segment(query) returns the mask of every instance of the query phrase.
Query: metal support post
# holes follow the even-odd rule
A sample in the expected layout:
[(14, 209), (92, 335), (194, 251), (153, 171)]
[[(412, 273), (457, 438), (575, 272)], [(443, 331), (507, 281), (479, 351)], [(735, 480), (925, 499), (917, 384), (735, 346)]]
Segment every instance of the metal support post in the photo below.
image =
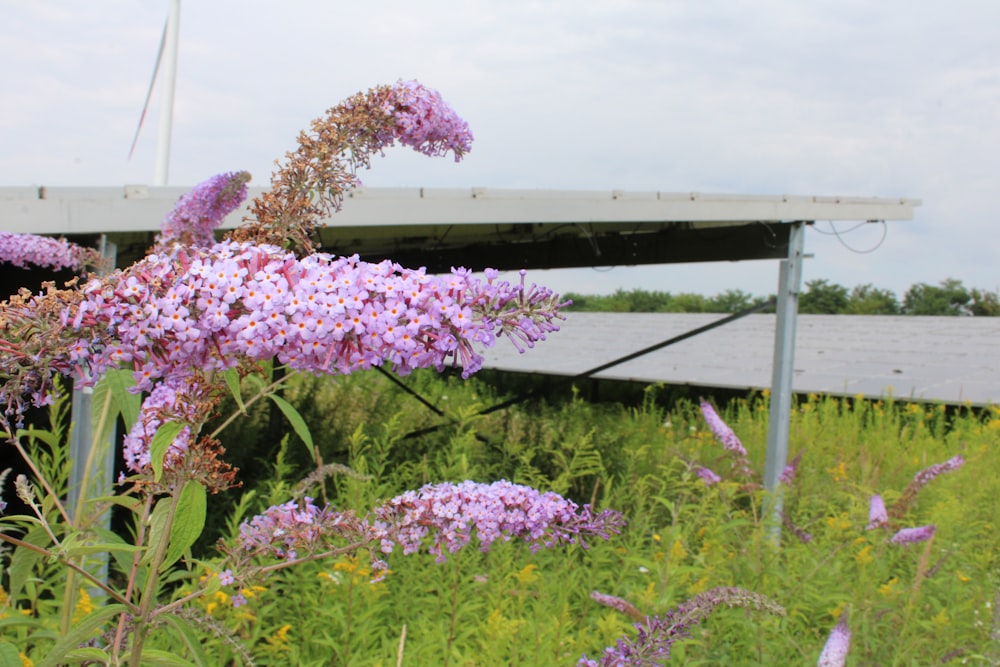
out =
[(790, 421), (798, 299), (801, 287), (805, 222), (798, 221), (791, 223), (788, 258), (780, 261), (779, 284), (776, 308), (776, 323), (774, 355), (764, 482), (765, 489), (768, 493), (768, 514), (774, 521), (774, 544), (780, 542), (782, 499), (779, 487), (779, 479), (787, 461)]
[[(67, 509), (76, 524), (82, 518), (76, 515), (82, 506), (81, 499), (110, 493), (113, 484), (116, 431), (114, 425), (105, 431), (109, 434), (104, 442), (93, 442), (93, 425), (91, 419), (91, 404), (92, 388), (74, 388), (71, 406), (70, 457), (71, 468), (67, 494)], [(109, 266), (114, 267), (117, 247), (102, 235), (100, 242), (101, 254)], [(106, 553), (96, 564), (102, 578), (106, 581), (108, 562)], [(99, 527), (110, 528), (110, 512), (106, 514), (93, 523)]]

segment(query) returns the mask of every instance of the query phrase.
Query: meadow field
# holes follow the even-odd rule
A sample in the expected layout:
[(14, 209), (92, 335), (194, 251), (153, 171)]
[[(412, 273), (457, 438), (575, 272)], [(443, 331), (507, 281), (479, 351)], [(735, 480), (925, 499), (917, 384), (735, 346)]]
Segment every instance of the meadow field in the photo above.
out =
[[(696, 400), (658, 400), (670, 392), (651, 385), (635, 405), (586, 402), (572, 389), (484, 416), (476, 413), (510, 396), (495, 383), (417, 372), (404, 382), (445, 416), (436, 415), (381, 375), (371, 372), (334, 380), (298, 379), (289, 386), (284, 397), (298, 407), (315, 441), (311, 452), (297, 436), (274, 436), (291, 431), (274, 410), (261, 409), (232, 427), (222, 440), (241, 469), (245, 487), (213, 500), (208, 533), (232, 541), (242, 519), (280, 501), (321, 463), (325, 472), (306, 481), (311, 495), (363, 513), (379, 501), (432, 482), (505, 479), (622, 512), (628, 524), (620, 535), (590, 541), (586, 550), (571, 546), (534, 552), (519, 542), (496, 543), (487, 554), (468, 547), (439, 563), (430, 554), (391, 555), (389, 576), (373, 584), (367, 552), (311, 563), (273, 575), (264, 586), (243, 591), (249, 603), (236, 608), (225, 591), (203, 598), (185, 613), (196, 628), (192, 660), (208, 655), (213, 665), (571, 665), (634, 632), (630, 615), (592, 599), (592, 591), (626, 600), (642, 615), (665, 613), (686, 600), (717, 587), (739, 587), (769, 597), (784, 613), (720, 607), (673, 646), (670, 663), (689, 665), (814, 665), (831, 630), (845, 614), (852, 639), (847, 665), (1000, 664), (1000, 618), (997, 614), (1000, 411), (992, 409), (810, 395), (799, 397), (792, 417), (789, 458), (798, 457), (797, 471), (783, 490), (781, 519), (763, 509), (769, 501), (761, 487), (766, 445), (768, 395), (758, 393), (715, 405), (747, 449), (748, 473), (710, 431)], [(212, 544), (204, 542), (174, 580), (178, 596), (214, 573)], [(878, 494), (888, 509), (888, 524), (870, 527), (871, 496)], [(899, 530), (924, 527), (920, 540), (893, 540)], [(722, 481), (709, 485), (700, 468), (713, 470)], [(183, 652), (186, 648), (166, 641), (161, 647)]]

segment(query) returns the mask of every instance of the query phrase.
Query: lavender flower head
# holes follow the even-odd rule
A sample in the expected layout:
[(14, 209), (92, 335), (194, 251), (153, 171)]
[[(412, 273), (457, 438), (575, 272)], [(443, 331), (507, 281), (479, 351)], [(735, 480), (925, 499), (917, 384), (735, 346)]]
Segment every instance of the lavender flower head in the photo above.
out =
[(0, 232), (0, 262), (5, 262), (21, 268), (42, 267), (56, 270), (69, 269), (75, 271), (82, 271), (86, 265), (95, 263), (99, 258), (95, 250), (83, 248), (64, 239), (57, 239), (29, 234), (19, 234)]
[(406, 555), (420, 551), (426, 537), (433, 536), (428, 552), (437, 556), (439, 562), (446, 561), (446, 552), (456, 552), (477, 537), (481, 551), (488, 551), (493, 542), (500, 538), (506, 541), (519, 537), (531, 545), (532, 550), (564, 544), (578, 544), (586, 548), (585, 537), (592, 535), (607, 539), (611, 533), (619, 533), (624, 521), (619, 513), (607, 510), (595, 516), (589, 506), (579, 507), (573, 502), (551, 492), (542, 493), (532, 488), (501, 480), (490, 484), (467, 481), (458, 484), (446, 483), (425, 486), (418, 491), (410, 491), (387, 502), (373, 512), (372, 536), (379, 541), (383, 552), (391, 553), (398, 544)]
[(837, 624), (831, 632), (817, 663), (817, 667), (844, 667), (850, 646), (851, 633), (847, 625), (847, 613), (845, 610), (841, 615)]
[(711, 486), (720, 482), (721, 482), (721, 478), (709, 468), (700, 465), (697, 470), (697, 474), (707, 486)]
[(248, 171), (221, 173), (199, 184), (181, 197), (161, 225), (161, 234), (157, 240), (157, 247), (162, 248), (171, 246), (176, 243), (201, 247), (209, 247), (215, 243), (213, 232), (223, 221), (226, 216), (238, 208), (247, 197), (247, 184), (251, 177)]
[(735, 458), (734, 465), (740, 475), (746, 477), (750, 477), (752, 473), (747, 456), (747, 452), (738, 437), (733, 431), (721, 418), (710, 403), (703, 399), (700, 402), (701, 410), (708, 426), (714, 435)]
[(445, 156), (449, 150), (453, 151), (456, 162), (461, 160), (464, 154), (470, 151), (473, 137), (468, 125), (443, 99), (437, 91), (427, 88), (418, 81), (398, 81), (392, 88), (391, 104), (387, 103), (383, 110), (393, 114), (396, 123), (395, 134), (401, 143), (429, 156)]
[(936, 526), (932, 524), (923, 526), (901, 529), (890, 538), (890, 543), (905, 545), (925, 542), (931, 539), (936, 533)]
[(588, 658), (585, 654), (578, 662), (576, 667), (652, 667), (660, 665), (669, 660), (672, 646), (676, 641), (690, 637), (690, 630), (720, 605), (750, 608), (780, 615), (786, 614), (784, 609), (766, 597), (741, 588), (719, 587), (702, 593), (679, 605), (662, 616), (652, 616), (634, 625), (637, 633), (634, 639), (626, 637), (619, 640), (615, 646), (606, 648), (599, 660)]
[(785, 466), (779, 477), (779, 482), (786, 486), (790, 486), (793, 484), (802, 456), (801, 450), (793, 459), (792, 461)]
[(936, 477), (946, 472), (952, 471), (958, 468), (964, 463), (964, 459), (962, 455), (957, 455), (946, 461), (933, 465), (917, 473), (911, 485), (915, 491), (924, 486)]
[(877, 528), (888, 526), (888, 514), (882, 497), (878, 494), (873, 494), (870, 500), (869, 522), (865, 530), (871, 530)]

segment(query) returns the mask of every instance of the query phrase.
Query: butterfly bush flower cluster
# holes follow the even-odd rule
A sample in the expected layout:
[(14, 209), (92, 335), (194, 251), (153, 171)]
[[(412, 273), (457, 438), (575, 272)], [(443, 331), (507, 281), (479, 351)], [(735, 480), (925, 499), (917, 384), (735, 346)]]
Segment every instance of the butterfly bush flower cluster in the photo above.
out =
[(175, 244), (203, 247), (211, 246), (215, 243), (214, 232), (228, 215), (237, 209), (247, 197), (247, 184), (251, 177), (248, 171), (221, 173), (199, 184), (189, 192), (182, 196), (161, 225), (161, 233), (157, 239), (157, 248), (168, 248)]
[(96, 250), (82, 247), (63, 239), (57, 239), (29, 234), (20, 234), (0, 232), (0, 261), (22, 268), (38, 267), (59, 270), (67, 269), (78, 272), (83, 271), (88, 265), (92, 266), (98, 264), (99, 256)]
[(719, 606), (742, 607), (784, 616), (785, 610), (765, 596), (735, 587), (718, 587), (700, 594), (681, 604), (661, 616), (649, 616), (634, 625), (637, 634), (634, 638), (626, 637), (619, 640), (615, 646), (606, 648), (599, 659), (588, 658), (585, 654), (578, 662), (576, 667), (655, 667), (669, 660), (673, 644), (682, 639), (689, 638), (691, 629), (703, 620)]
[(722, 444), (724, 448), (734, 456), (733, 467), (738, 475), (746, 478), (751, 477), (753, 473), (748, 458), (747, 452), (737, 435), (721, 418), (711, 404), (702, 398), (700, 405), (703, 416), (711, 431)]
[(621, 514), (608, 510), (596, 515), (588, 504), (581, 508), (575, 503), (552, 492), (540, 492), (532, 488), (502, 480), (489, 484), (466, 481), (459, 484), (445, 483), (427, 486), (392, 499), (373, 512), (372, 534), (380, 543), (382, 553), (390, 554), (398, 544), (404, 554), (412, 554), (420, 550), (428, 536), (433, 536), (428, 552), (436, 556), (439, 562), (446, 561), (446, 552), (453, 553), (465, 547), (475, 536), (482, 551), (487, 551), (496, 539), (508, 540), (518, 537), (529, 543), (532, 550), (564, 544), (578, 544), (586, 548), (586, 536), (594, 536), (606, 539), (613, 533), (619, 533), (623, 524)]
[[(430, 540), (427, 551), (444, 563), (447, 553), (455, 553), (476, 539), (482, 551), (488, 551), (496, 540), (524, 539), (533, 550), (565, 544), (578, 544), (586, 548), (586, 537), (606, 538), (622, 529), (623, 520), (620, 514), (609, 510), (595, 515), (589, 506), (580, 507), (555, 493), (542, 493), (534, 489), (502, 480), (488, 485), (467, 481), (459, 484), (443, 483), (404, 493), (375, 508), (368, 517), (359, 518), (350, 512), (339, 512), (330, 505), (320, 508), (309, 498), (271, 507), (241, 525), (237, 550), (231, 554), (238, 569), (247, 569), (254, 557), (274, 557), (288, 561), (330, 551), (346, 540), (353, 548), (367, 546), (373, 551), (388, 555), (399, 545), (404, 555), (416, 553)], [(373, 561), (373, 571), (377, 578), (388, 569), (385, 561), (377, 556)]]
[(444, 101), (438, 92), (427, 88), (418, 82), (400, 80), (391, 89), (392, 93), (383, 105), (383, 111), (395, 117), (396, 135), (401, 143), (429, 156), (443, 156), (452, 151), (457, 162), (470, 149), (473, 137), (467, 123), (456, 114)]
[(370, 156), (382, 153), (397, 142), (427, 155), (442, 156), (451, 151), (458, 162), (470, 150), (473, 137), (466, 122), (434, 91), (415, 81), (399, 81), (394, 85), (381, 86), (353, 96), (328, 110), (324, 116), (313, 121), (309, 130), (300, 134), (297, 149), (287, 154), (284, 162), (272, 177), (270, 191), (256, 198), (251, 206), (252, 220), (234, 232), (233, 238), (238, 241), (249, 240), (282, 246), (302, 254), (310, 254), (315, 248), (312, 233), (322, 218), (340, 209), (346, 192), (362, 183), (356, 173), (370, 167)]
[(837, 624), (831, 632), (817, 663), (817, 667), (844, 667), (850, 647), (851, 634), (847, 624), (847, 611), (841, 613)]
[[(944, 473), (956, 470), (964, 464), (964, 456), (957, 455), (945, 461), (928, 467), (918, 472), (897, 501), (891, 508), (887, 509), (884, 501), (880, 494), (873, 494), (870, 499), (869, 512), (869, 520), (866, 530), (891, 527), (893, 520), (900, 520), (915, 500), (917, 493), (934, 479)], [(926, 525), (917, 527), (903, 528), (894, 533), (890, 539), (890, 543), (905, 545), (929, 541), (936, 533), (936, 525)]]

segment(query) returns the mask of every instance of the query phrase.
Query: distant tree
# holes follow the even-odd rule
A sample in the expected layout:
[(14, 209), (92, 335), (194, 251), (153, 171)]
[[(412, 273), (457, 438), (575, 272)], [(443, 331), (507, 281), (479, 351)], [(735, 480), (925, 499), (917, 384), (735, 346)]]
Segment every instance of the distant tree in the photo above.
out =
[(697, 313), (706, 312), (706, 308), (707, 298), (703, 295), (692, 293), (681, 293), (671, 297), (669, 302), (660, 308), (660, 312), (674, 312)]
[(941, 282), (939, 286), (933, 286), (926, 283), (918, 283), (911, 286), (904, 296), (902, 310), (904, 314), (932, 316), (947, 316), (968, 315), (972, 314), (970, 307), (972, 296), (960, 280), (949, 278)]
[(972, 315), (977, 316), (989, 316), (993, 317), (1000, 316), (1000, 295), (995, 291), (981, 290), (974, 288), (970, 290), (971, 302), (969, 306)]
[(900, 304), (898, 299), (892, 291), (884, 289), (876, 288), (870, 283), (853, 287), (850, 293), (845, 311), (849, 314), (866, 315), (894, 315), (900, 313)]
[(705, 305), (705, 312), (728, 313), (735, 313), (746, 309), (765, 301), (762, 298), (756, 297), (739, 289), (731, 289), (708, 299)]
[(827, 279), (816, 279), (806, 283), (806, 292), (800, 296), (798, 309), (800, 313), (809, 314), (841, 314), (845, 312), (848, 302), (848, 289), (842, 285), (829, 283)]

